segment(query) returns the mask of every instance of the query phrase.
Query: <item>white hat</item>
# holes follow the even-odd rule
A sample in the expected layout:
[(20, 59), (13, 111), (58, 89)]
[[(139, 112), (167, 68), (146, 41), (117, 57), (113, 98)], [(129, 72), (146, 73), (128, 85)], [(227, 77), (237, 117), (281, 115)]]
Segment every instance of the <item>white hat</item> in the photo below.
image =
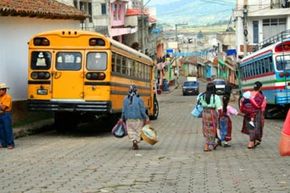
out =
[(4, 83), (0, 83), (0, 89), (6, 89), (4, 88), (9, 89), (9, 87)]

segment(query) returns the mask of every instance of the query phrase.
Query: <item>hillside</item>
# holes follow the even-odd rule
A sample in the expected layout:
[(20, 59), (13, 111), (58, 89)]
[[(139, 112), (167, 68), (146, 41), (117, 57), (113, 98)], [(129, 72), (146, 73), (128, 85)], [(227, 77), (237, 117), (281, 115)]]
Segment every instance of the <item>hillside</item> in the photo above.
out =
[(235, 5), (235, 0), (222, 0), (218, 1), (210, 0), (177, 0), (175, 1), (163, 1), (157, 2), (152, 6), (156, 7), (158, 23), (174, 24), (179, 23), (186, 23), (190, 25), (203, 25), (216, 23), (220, 21), (227, 21), (231, 18), (232, 11)]

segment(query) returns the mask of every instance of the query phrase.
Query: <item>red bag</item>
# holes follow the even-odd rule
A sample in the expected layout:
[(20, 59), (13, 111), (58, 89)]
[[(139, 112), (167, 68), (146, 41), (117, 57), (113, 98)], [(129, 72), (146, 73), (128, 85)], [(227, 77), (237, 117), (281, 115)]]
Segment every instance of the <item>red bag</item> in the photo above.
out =
[(279, 151), (281, 156), (290, 156), (290, 135), (286, 135), (284, 132), (281, 132), (281, 134), (279, 146)]

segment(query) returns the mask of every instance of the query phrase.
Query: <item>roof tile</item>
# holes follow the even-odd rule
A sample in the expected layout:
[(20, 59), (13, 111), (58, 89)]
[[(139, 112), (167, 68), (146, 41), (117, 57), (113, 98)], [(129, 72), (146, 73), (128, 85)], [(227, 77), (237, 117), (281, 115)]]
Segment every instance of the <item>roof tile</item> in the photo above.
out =
[(0, 16), (16, 16), (33, 17), (61, 19), (71, 19), (82, 20), (86, 18), (86, 15), (81, 11), (71, 6), (66, 5), (62, 3), (60, 3), (55, 0), (0, 0)]

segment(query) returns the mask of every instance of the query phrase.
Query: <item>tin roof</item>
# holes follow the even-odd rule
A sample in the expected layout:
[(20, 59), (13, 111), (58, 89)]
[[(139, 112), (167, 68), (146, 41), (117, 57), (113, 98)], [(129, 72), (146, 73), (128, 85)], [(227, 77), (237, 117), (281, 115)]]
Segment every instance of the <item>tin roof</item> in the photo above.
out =
[(83, 20), (87, 17), (86, 16), (83, 12), (71, 6), (66, 5), (62, 3), (60, 3), (55, 0), (1, 0), (0, 3), (0, 16), (11, 16), (34, 17), (42, 18), (57, 19), (68, 19)]

